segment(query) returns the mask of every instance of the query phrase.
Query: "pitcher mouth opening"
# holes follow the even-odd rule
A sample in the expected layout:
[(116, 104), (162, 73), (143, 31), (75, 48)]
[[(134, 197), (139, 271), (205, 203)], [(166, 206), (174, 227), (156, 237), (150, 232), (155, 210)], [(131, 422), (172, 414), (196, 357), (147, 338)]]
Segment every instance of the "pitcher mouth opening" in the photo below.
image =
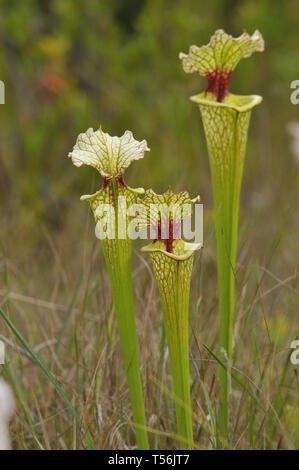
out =
[(195, 251), (202, 249), (203, 247), (202, 243), (190, 243), (180, 239), (174, 241), (174, 245), (177, 245), (172, 252), (167, 251), (162, 243), (153, 242), (148, 245), (141, 248), (141, 251), (150, 254), (157, 253), (161, 253), (172, 259), (176, 261), (187, 261), (190, 257), (194, 255)]
[(232, 109), (238, 112), (245, 112), (249, 111), (256, 106), (261, 103), (263, 98), (258, 95), (236, 95), (231, 93), (224, 98), (222, 102), (217, 101), (216, 97), (211, 93), (205, 91), (201, 93), (190, 97), (190, 100), (200, 105), (221, 107), (228, 108)]

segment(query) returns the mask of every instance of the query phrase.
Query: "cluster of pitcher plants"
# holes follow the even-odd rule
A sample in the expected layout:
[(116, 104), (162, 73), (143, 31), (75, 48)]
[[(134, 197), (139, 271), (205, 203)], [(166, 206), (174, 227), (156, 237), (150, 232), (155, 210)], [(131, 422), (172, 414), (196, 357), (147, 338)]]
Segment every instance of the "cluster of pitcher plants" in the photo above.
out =
[[(134, 221), (135, 226), (154, 228), (155, 238), (141, 251), (150, 255), (159, 289), (173, 382), (173, 397), (175, 404), (179, 445), (181, 449), (194, 449), (190, 390), (188, 317), (189, 313), (189, 296), (192, 268), (195, 252), (203, 246), (199, 243), (190, 243), (181, 238), (179, 229), (185, 217), (191, 217), (193, 205), (198, 203), (199, 197), (191, 199), (186, 191), (174, 194), (171, 189), (159, 196), (152, 189), (132, 188), (125, 183), (124, 172), (134, 160), (142, 158), (149, 149), (145, 140), (138, 142), (128, 130), (120, 137), (112, 137), (100, 128), (94, 132), (92, 128), (79, 135), (73, 150), (69, 155), (76, 166), (89, 165), (98, 170), (103, 180), (102, 188), (93, 195), (85, 195), (80, 198), (89, 202), (96, 222), (96, 234), (101, 240), (105, 260), (111, 283), (123, 359), (125, 368), (138, 449), (148, 449), (149, 445), (145, 412), (135, 323), (131, 260), (132, 240), (129, 235), (119, 236), (122, 226)], [(184, 71), (188, 73), (196, 72), (208, 78), (208, 88), (203, 92), (190, 98), (199, 105), (207, 142), (213, 186), (217, 248), (219, 320), (219, 350), (223, 358), (219, 369), (220, 407), (217, 422), (217, 438), (219, 447), (230, 440), (229, 371), (232, 359), (235, 277), (238, 230), (239, 201), (249, 122), (252, 108), (261, 102), (262, 98), (256, 95), (244, 96), (235, 95), (229, 92), (229, 83), (234, 69), (241, 58), (248, 57), (255, 51), (264, 51), (264, 41), (258, 30), (251, 37), (246, 31), (237, 39), (219, 29), (212, 37), (209, 44), (201, 47), (191, 46), (188, 54), (180, 53)], [(131, 212), (130, 206), (141, 203), (146, 210)], [(150, 218), (147, 210), (151, 207), (159, 207)], [(111, 207), (112, 212), (103, 213), (103, 207)], [(186, 205), (190, 207), (187, 215), (181, 209)], [(167, 224), (169, 231), (165, 234), (162, 228)], [(102, 234), (104, 225), (106, 236)], [(115, 236), (107, 236), (111, 232)]]

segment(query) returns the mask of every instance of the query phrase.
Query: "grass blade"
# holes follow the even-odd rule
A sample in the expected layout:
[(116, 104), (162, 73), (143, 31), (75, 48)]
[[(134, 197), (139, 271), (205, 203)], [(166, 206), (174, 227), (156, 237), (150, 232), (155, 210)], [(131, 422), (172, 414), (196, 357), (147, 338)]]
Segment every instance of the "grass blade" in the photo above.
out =
[(64, 391), (56, 379), (46, 366), (36, 354), (18, 330), (10, 320), (1, 308), (0, 310), (0, 314), (3, 319), (27, 352), (29, 353), (39, 367), (55, 388), (58, 394), (63, 400), (66, 404), (73, 415), (75, 416), (78, 426), (81, 427), (84, 432), (87, 445), (90, 450), (95, 450), (95, 445), (88, 431), (82, 422), (78, 413), (75, 409)]

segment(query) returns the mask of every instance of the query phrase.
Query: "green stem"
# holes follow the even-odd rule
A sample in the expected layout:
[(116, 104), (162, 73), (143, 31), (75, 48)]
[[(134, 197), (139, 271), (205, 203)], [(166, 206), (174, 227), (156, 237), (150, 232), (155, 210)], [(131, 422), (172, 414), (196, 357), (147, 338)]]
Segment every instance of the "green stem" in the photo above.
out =
[[(239, 203), (249, 122), (251, 113), (249, 108), (240, 112), (235, 108), (228, 106), (210, 105), (206, 106), (200, 98), (200, 108), (203, 120), (209, 155), (212, 178), (215, 209), (216, 214), (215, 220), (217, 251), (218, 293), (220, 333), (220, 349), (225, 349), (230, 365), (232, 357), (232, 345), (235, 303), (235, 279), (238, 233)], [(220, 397), (220, 410), (219, 425), (221, 437), (229, 441), (229, 394), (227, 372), (220, 366), (219, 371)]]
[[(142, 450), (148, 450), (149, 446), (146, 428), (146, 420), (144, 406), (137, 341), (134, 311), (134, 303), (131, 270), (131, 242), (127, 240), (109, 240), (102, 243), (111, 282), (121, 347), (126, 373), (133, 416), (134, 423), (138, 424), (135, 429), (138, 448)], [(115, 258), (111, 264), (111, 254)]]
[[(218, 209), (215, 221), (217, 245), (218, 294), (219, 300), (220, 343), (220, 349), (224, 348), (227, 353), (229, 363), (231, 363), (232, 351), (232, 342), (234, 318), (235, 298), (235, 279), (236, 257), (238, 229), (238, 207), (232, 204), (232, 198), (235, 199), (234, 195), (229, 194), (234, 191), (228, 191), (227, 196), (223, 198), (221, 205), (215, 205)], [(227, 378), (227, 372), (221, 367), (219, 367), (220, 397), (220, 422), (219, 424), (222, 437), (228, 437), (229, 419), (229, 410), (228, 406), (229, 398), (229, 392)]]
[[(175, 339), (170, 331), (166, 331), (173, 382), (175, 399), (175, 403), (177, 424), (178, 434), (184, 438), (180, 442), (180, 449), (194, 449), (193, 436), (192, 421), (191, 404), (190, 385), (189, 362), (188, 358), (189, 358), (189, 338), (181, 332), (177, 334)], [(188, 444), (185, 443), (187, 438)]]
[[(239, 200), (250, 115), (251, 109), (262, 101), (261, 97), (256, 95), (246, 96), (232, 95), (228, 88), (232, 73), (240, 60), (249, 56), (256, 51), (262, 52), (264, 48), (264, 41), (261, 33), (257, 30), (250, 36), (246, 31), (236, 39), (219, 28), (212, 37), (209, 44), (199, 47), (194, 45), (190, 46), (188, 55), (183, 53), (179, 55), (186, 73), (196, 72), (208, 78), (209, 85), (206, 91), (190, 98), (199, 105), (202, 116), (208, 149), (213, 183), (213, 188), (216, 216), (216, 221), (218, 288), (220, 323), (220, 348), (225, 350), (230, 367), (232, 352), (232, 344), (235, 298), (235, 275), (238, 229)], [(220, 393), (220, 432), (223, 439), (229, 439), (229, 403), (228, 377), (226, 373), (221, 367), (219, 371)]]
[(110, 196), (115, 209), (115, 229), (116, 239), (102, 239), (102, 245), (107, 267), (110, 277), (118, 327), (123, 358), (125, 367), (134, 422), (138, 425), (135, 428), (137, 444), (139, 449), (144, 450), (149, 449), (142, 387), (136, 330), (134, 307), (134, 300), (132, 280), (132, 268), (131, 264), (132, 256), (132, 243), (129, 238), (123, 239), (118, 239), (118, 229), (122, 221), (118, 219), (118, 200), (120, 185), (112, 180)]
[(76, 166), (84, 164), (94, 167), (100, 172), (103, 180), (103, 187), (93, 195), (85, 195), (80, 198), (89, 202), (93, 211), (97, 228), (96, 234), (102, 241), (103, 250), (111, 282), (121, 346), (126, 372), (137, 442), (139, 449), (149, 449), (148, 441), (140, 371), (134, 312), (131, 257), (132, 245), (127, 233), (127, 222), (133, 218), (127, 214), (128, 208), (136, 203), (138, 195), (144, 193), (143, 188), (132, 189), (128, 187), (124, 181), (124, 170), (135, 160), (143, 158), (145, 151), (149, 151), (146, 140), (140, 141), (135, 140), (131, 132), (127, 131), (120, 137), (112, 137), (103, 131), (101, 127), (96, 131), (90, 128), (84, 133), (79, 134), (75, 145), (69, 155)]
[(180, 444), (180, 449), (194, 449), (192, 422), (192, 416), (190, 386), (189, 355), (189, 337), (188, 326), (190, 285), (193, 260), (193, 252), (186, 260), (179, 260), (172, 258), (167, 252), (155, 252), (153, 249), (150, 253), (153, 262), (155, 273), (159, 288), (163, 312), (166, 336), (168, 346), (173, 383), (178, 434), (182, 437)]

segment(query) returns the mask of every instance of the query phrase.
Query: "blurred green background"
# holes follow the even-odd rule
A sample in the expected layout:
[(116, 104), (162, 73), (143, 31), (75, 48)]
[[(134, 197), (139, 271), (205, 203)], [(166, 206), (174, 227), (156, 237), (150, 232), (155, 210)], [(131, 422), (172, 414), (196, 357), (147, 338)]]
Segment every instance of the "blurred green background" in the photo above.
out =
[[(221, 27), (236, 37), (246, 28), (251, 35), (257, 27), (265, 38), (265, 51), (241, 61), (233, 75), (230, 88), (233, 93), (262, 95), (265, 101), (252, 112), (241, 199), (237, 294), (238, 306), (236, 321), (237, 342), (236, 363), (256, 383), (265, 387), (263, 395), (273, 402), (279, 416), (283, 416), (283, 404), (287, 404), (284, 419), (294, 443), (299, 447), (298, 412), (298, 377), (288, 360), (290, 342), (298, 336), (299, 197), (299, 165), (291, 151), (291, 137), (287, 131), (287, 123), (299, 120), (299, 107), (290, 103), (290, 83), (299, 78), (298, 42), (299, 1), (249, 0), (111, 0), (107, 1), (85, 0), (0, 0), (0, 78), (6, 86), (6, 105), (0, 105), (0, 261), (2, 305), (6, 302), (13, 319), (31, 344), (58, 337), (66, 306), (70, 304), (81, 274), (83, 279), (77, 303), (83, 305), (81, 313), (72, 313), (72, 325), (75, 332), (80, 326), (82, 361), (86, 361), (82, 382), (90, 383), (97, 363), (91, 352), (91, 342), (100, 355), (108, 346), (111, 368), (103, 366), (105, 401), (111, 406), (111, 389), (115, 395), (114, 413), (116, 422), (119, 418), (121, 367), (115, 366), (115, 357), (120, 364), (120, 351), (114, 348), (109, 283), (88, 206), (78, 200), (80, 196), (100, 188), (102, 178), (90, 167), (75, 168), (67, 157), (79, 133), (100, 125), (112, 135), (122, 135), (126, 129), (132, 130), (136, 139), (146, 139), (151, 150), (142, 161), (134, 163), (126, 174), (126, 182), (133, 187), (151, 187), (157, 192), (165, 191), (170, 184), (175, 191), (188, 190), (192, 196), (200, 194), (204, 209), (204, 252), (195, 267), (190, 310), (192, 328), (204, 343), (217, 345), (217, 307), (216, 260), (211, 182), (207, 152), (199, 111), (188, 97), (205, 89), (207, 80), (195, 74), (184, 74), (178, 55), (180, 51), (187, 52), (190, 44), (205, 45), (215, 30)], [(156, 367), (159, 350), (161, 313), (155, 284), (150, 288), (150, 271), (137, 258), (137, 249), (134, 254), (134, 278), (136, 282), (136, 311), (138, 334), (144, 336), (141, 359), (151, 373)], [(71, 332), (66, 330), (66, 356), (55, 363), (59, 375), (68, 383), (73, 384), (74, 355)], [(32, 370), (16, 357), (11, 372), (26, 391), (33, 383)], [(246, 401), (246, 410), (251, 410), (251, 438), (263, 428), (263, 415), (260, 427), (254, 428), (255, 409)], [(46, 392), (39, 372), (35, 370), (36, 395), (43, 397)], [(157, 412), (150, 387), (147, 392), (147, 414)], [(94, 322), (99, 322), (105, 334), (99, 349)], [(45, 416), (53, 412), (50, 386)], [(282, 444), (281, 435), (274, 432), (273, 448)], [(31, 436), (25, 433), (24, 448), (32, 448)], [(60, 436), (60, 412), (54, 434)], [(15, 446), (21, 445), (16, 423)], [(71, 447), (57, 438), (58, 448)], [(218, 404), (211, 377), (211, 393)], [(247, 442), (241, 425), (239, 434)], [(44, 357), (52, 364), (52, 355)], [(168, 429), (163, 420), (160, 429)], [(260, 433), (261, 448), (265, 441)], [(244, 418), (244, 430), (249, 422)], [(194, 340), (191, 347), (197, 352)]]
[(108, 1), (60, 0), (29, 0), (25, 2), (0, 0), (0, 77), (6, 85), (6, 104), (0, 108), (0, 187), (2, 220), (9, 231), (28, 225), (33, 233), (42, 224), (52, 224), (59, 228), (65, 224), (71, 203), (79, 194), (90, 191), (90, 178), (95, 177), (91, 169), (76, 170), (66, 158), (80, 132), (100, 124), (112, 135), (120, 135), (127, 129), (132, 130), (137, 139), (147, 139), (152, 152), (142, 161), (132, 167), (129, 178), (133, 185), (140, 185), (162, 191), (170, 184), (177, 190), (187, 188), (193, 193), (200, 193), (204, 204), (209, 205), (211, 201), (211, 189), (206, 149), (198, 110), (188, 99), (189, 95), (199, 92), (206, 86), (205, 79), (184, 73), (177, 54), (181, 51), (187, 52), (190, 44), (202, 45), (208, 42), (211, 34), (220, 27), (236, 36), (246, 28), (250, 34), (257, 28), (261, 30), (266, 42), (266, 51), (242, 61), (233, 76), (230, 89), (236, 93), (255, 93), (264, 95), (264, 103), (253, 115), (245, 174), (244, 198), (265, 214), (274, 211), (283, 203), (285, 210), (293, 208), (296, 167), (289, 150), (289, 138), (286, 132), (286, 123), (297, 118), (299, 107), (290, 104), (290, 82), (298, 77), (298, 41), (299, 1), (237, 0), (207, 2), (195, 0), (112, 0)]

